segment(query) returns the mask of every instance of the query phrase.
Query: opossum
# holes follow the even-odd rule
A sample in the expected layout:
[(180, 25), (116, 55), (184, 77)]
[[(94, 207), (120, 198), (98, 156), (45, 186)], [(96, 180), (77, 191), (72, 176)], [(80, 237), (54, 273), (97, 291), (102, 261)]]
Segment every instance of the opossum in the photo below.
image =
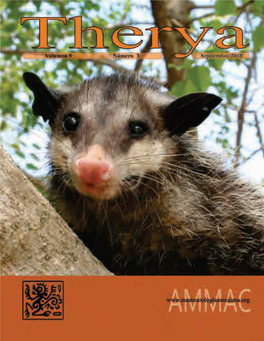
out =
[(124, 73), (87, 79), (81, 84), (67, 90), (55, 90), (48, 87), (33, 73), (27, 71), (24, 75), (25, 84), (34, 92), (33, 114), (49, 122), (51, 129), (49, 145), (50, 167), (50, 198), (58, 212), (105, 266), (116, 275), (237, 275), (264, 274), (264, 199), (258, 190), (240, 179), (236, 172), (224, 166), (219, 156), (206, 151), (190, 132), (190, 128), (199, 126), (222, 100), (218, 96), (204, 92), (191, 94), (175, 99), (168, 95), (153, 81), (139, 79), (137, 75)]

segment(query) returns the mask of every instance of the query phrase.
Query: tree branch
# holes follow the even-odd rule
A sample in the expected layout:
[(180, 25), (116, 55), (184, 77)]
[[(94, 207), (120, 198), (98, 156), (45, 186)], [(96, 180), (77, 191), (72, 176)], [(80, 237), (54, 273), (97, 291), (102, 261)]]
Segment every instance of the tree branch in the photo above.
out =
[(50, 204), (34, 187), (14, 164), (0, 144), (0, 154), (1, 158), (0, 171), (0, 177), (1, 181), (0, 192), (1, 230), (0, 240), (1, 258), (1, 275), (22, 275), (26, 276), (35, 275), (50, 275), (54, 276), (63, 275), (111, 275), (99, 261), (93, 256), (89, 250), (58, 214)]
[(259, 149), (258, 149), (251, 153), (248, 157), (243, 160), (243, 163), (246, 163), (248, 161), (255, 155), (262, 150), (261, 149), (260, 147)]
[(184, 24), (178, 20), (174, 18), (170, 18), (170, 20), (173, 26), (178, 27), (184, 27)]
[[(184, 70), (178, 70), (175, 68), (168, 67), (172, 64), (177, 65), (181, 65), (184, 61), (173, 56), (177, 53), (185, 52), (185, 42), (182, 36), (174, 32), (170, 32), (169, 34), (165, 32), (160, 32), (160, 41), (163, 48), (163, 53), (166, 65), (167, 70), (168, 80), (167, 86), (169, 89), (178, 81), (184, 79)], [(173, 0), (175, 1), (159, 1), (151, 0), (152, 12), (155, 21), (155, 25), (161, 29), (163, 27), (170, 26), (171, 20), (172, 19), (176, 20), (186, 27), (189, 20), (190, 6), (190, 1)]]
[(198, 5), (194, 4), (192, 7), (192, 10), (203, 9), (214, 9), (214, 5)]
[(24, 170), (22, 168), (21, 170), (30, 182), (42, 193), (47, 193), (48, 189), (44, 182), (40, 179), (33, 176)]
[(238, 8), (239, 11), (241, 12), (245, 9), (251, 4), (255, 2), (255, 0), (250, 0), (248, 1), (239, 7)]
[(244, 11), (249, 5), (255, 2), (255, 0), (250, 0), (241, 6), (237, 8), (238, 12), (237, 16), (236, 17), (234, 25), (235, 24), (236, 24), (238, 20)]
[[(149, 39), (142, 50), (141, 53), (147, 53), (147, 52), (149, 49), (151, 45), (152, 38), (150, 35)], [(134, 71), (137, 72), (139, 71), (141, 67), (144, 60), (145, 59), (138, 59), (135, 66)]]
[(16, 50), (10, 50), (0, 49), (0, 53), (6, 54), (9, 55), (22, 55), (24, 53), (28, 53), (28, 51)]
[[(243, 12), (250, 4), (254, 3), (255, 0), (250, 0), (241, 6), (237, 8), (238, 13), (237, 15), (236, 22), (237, 20)], [(198, 17), (196, 17), (190, 20), (190, 24), (197, 20), (201, 20), (201, 19), (215, 15), (215, 11), (212, 12), (208, 13), (207, 13)], [(207, 6), (201, 7), (197, 6), (197, 8), (195, 5), (194, 9), (201, 8), (205, 8), (203, 9), (210, 8), (214, 8), (214, 6)]]
[[(94, 64), (105, 65), (110, 67), (114, 69), (118, 69), (119, 71), (123, 71), (132, 72), (132, 71), (110, 60), (85, 59), (86, 61), (90, 61), (94, 63)], [(11, 55), (22, 55), (25, 53), (29, 53), (29, 51), (17, 50), (10, 50), (0, 49), (0, 53)]]
[(254, 115), (255, 119), (255, 125), (257, 132), (257, 136), (259, 140), (261, 151), (262, 149), (263, 156), (264, 158), (264, 147), (263, 140), (260, 127), (257, 114), (255, 111)]
[[(100, 65), (107, 66), (115, 70), (120, 72), (133, 73), (134, 71), (135, 70), (128, 69), (119, 64), (115, 63), (115, 62), (110, 60), (92, 59), (85, 59), (85, 61), (89, 61), (94, 63), (96, 65)], [(10, 50), (0, 49), (0, 53), (11, 55), (21, 55), (25, 53), (28, 53), (28, 51), (18, 50)], [(152, 77), (143, 76), (145, 75), (141, 75), (139, 76), (143, 79), (150, 80), (150, 79), (154, 81), (158, 84), (162, 86), (166, 86), (163, 84), (165, 83), (160, 80)]]
[(245, 85), (244, 89), (241, 103), (240, 107), (238, 111), (238, 127), (236, 141), (235, 159), (234, 166), (236, 169), (239, 165), (239, 161), (241, 152), (241, 145), (242, 135), (244, 123), (244, 116), (246, 111), (247, 101), (247, 97), (250, 83), (252, 75), (252, 71), (255, 66), (257, 57), (256, 52), (253, 52), (253, 54), (250, 65), (249, 64), (248, 69), (247, 76), (245, 80)]
[(193, 23), (194, 21), (203, 19), (207, 17), (214, 16), (215, 14), (215, 12), (210, 12), (208, 13), (207, 13), (203, 15), (193, 18), (189, 21), (189, 24)]

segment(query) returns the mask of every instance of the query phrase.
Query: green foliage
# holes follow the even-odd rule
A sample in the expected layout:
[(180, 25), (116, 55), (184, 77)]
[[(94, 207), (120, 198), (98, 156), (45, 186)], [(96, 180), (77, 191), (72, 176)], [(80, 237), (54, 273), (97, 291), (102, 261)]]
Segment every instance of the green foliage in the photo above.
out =
[[(218, 71), (221, 71), (224, 63), (225, 63), (225, 59), (208, 59), (208, 63), (209, 67), (211, 67)], [(205, 51), (209, 53), (212, 52), (220, 52), (222, 53), (223, 51), (217, 47), (216, 46), (212, 46)]]
[(186, 94), (191, 92), (195, 92), (206, 91), (211, 84), (212, 82), (209, 68), (205, 66), (197, 66), (191, 67), (187, 70), (186, 79), (178, 82), (177, 82), (170, 91), (178, 97)]
[[(254, 15), (258, 16), (262, 16), (264, 11), (264, 4), (263, 0), (254, 0), (256, 1), (252, 2), (250, 6), (251, 8), (252, 13), (254, 13)], [(247, 1), (249, 0), (245, 0)]]
[(27, 163), (26, 166), (29, 170), (38, 170), (38, 167), (37, 167), (31, 163)]
[(255, 51), (259, 51), (260, 49), (264, 47), (264, 27), (257, 27), (253, 33), (252, 38), (253, 38), (254, 48)]
[(221, 0), (217, 0), (215, 6), (215, 12), (217, 16), (220, 16), (231, 15), (235, 13), (236, 7), (235, 2), (232, 0), (225, 1)]

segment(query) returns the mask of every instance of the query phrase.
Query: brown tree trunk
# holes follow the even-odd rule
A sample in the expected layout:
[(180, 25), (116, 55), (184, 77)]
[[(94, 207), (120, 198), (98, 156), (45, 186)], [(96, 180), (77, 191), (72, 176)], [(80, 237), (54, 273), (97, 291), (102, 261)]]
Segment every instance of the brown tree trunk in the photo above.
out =
[[(152, 12), (156, 26), (160, 29), (166, 26), (173, 27), (188, 27), (190, 20), (190, 12), (194, 7), (194, 3), (189, 0), (163, 0), (159, 1), (155, 0), (151, 0)], [(176, 31), (168, 32), (161, 32), (159, 36), (166, 65), (168, 82), (164, 85), (170, 90), (176, 82), (184, 79), (185, 75), (185, 70), (179, 70), (170, 66), (174, 65), (178, 66), (183, 65), (184, 59), (177, 59), (174, 55), (177, 53), (186, 53), (185, 41), (181, 34)], [(192, 128), (190, 132), (193, 136), (197, 137), (198, 136), (196, 128)]]
[(1, 275), (111, 275), (111, 273), (97, 260), (56, 212), (49, 203), (35, 188), (22, 172), (15, 165), (3, 148), (0, 145), (0, 156), (1, 160), (0, 171), (0, 221), (1, 231), (0, 235), (1, 265)]
[[(162, 1), (151, 0), (152, 12), (155, 22), (156, 26), (160, 29), (166, 26), (173, 27), (187, 27), (190, 20), (190, 12), (193, 7), (193, 3), (187, 0), (185, 1), (180, 0)], [(167, 32), (164, 31), (159, 34), (161, 44), (163, 48), (163, 53), (166, 65), (167, 70), (168, 82), (165, 86), (169, 89), (178, 81), (184, 79), (184, 70), (177, 70), (176, 68), (170, 67), (170, 64), (175, 65), (182, 65), (184, 59), (178, 59), (173, 56), (177, 53), (185, 53), (185, 40), (177, 31)]]

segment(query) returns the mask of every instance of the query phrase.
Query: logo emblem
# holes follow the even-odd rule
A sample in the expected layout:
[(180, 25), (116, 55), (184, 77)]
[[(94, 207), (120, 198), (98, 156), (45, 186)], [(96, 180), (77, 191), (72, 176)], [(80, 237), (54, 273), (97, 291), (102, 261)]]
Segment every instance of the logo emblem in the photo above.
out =
[(23, 313), (22, 314), (23, 320), (64, 320), (64, 281), (23, 281), (22, 296), (23, 297), (22, 302), (23, 305), (22, 308)]

